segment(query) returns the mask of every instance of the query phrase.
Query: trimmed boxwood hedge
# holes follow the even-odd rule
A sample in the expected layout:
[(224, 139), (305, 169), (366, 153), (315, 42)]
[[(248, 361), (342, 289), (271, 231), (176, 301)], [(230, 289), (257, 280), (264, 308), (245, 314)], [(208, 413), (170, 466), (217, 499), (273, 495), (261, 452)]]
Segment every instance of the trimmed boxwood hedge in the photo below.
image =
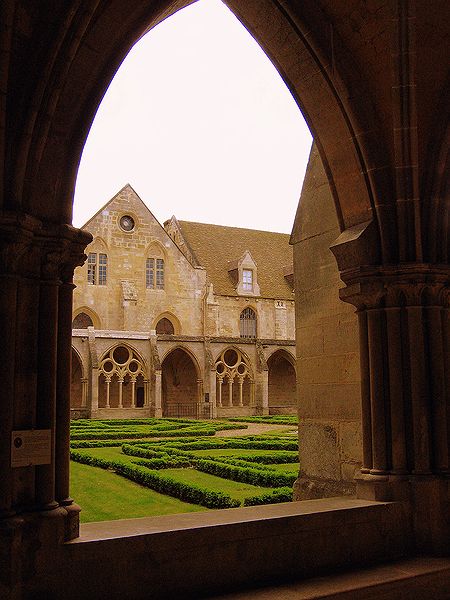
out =
[(199, 459), (194, 461), (194, 465), (197, 470), (224, 478), (246, 483), (257, 486), (270, 487), (279, 487), (293, 485), (298, 475), (287, 473), (281, 473), (277, 471), (264, 470), (255, 468), (251, 468), (238, 466), (216, 461)]
[(281, 487), (275, 489), (271, 492), (246, 498), (244, 499), (243, 504), (245, 506), (250, 506), (268, 504), (278, 503), (285, 502), (291, 502), (293, 498), (293, 492), (292, 488), (286, 487)]
[(110, 469), (123, 476), (133, 481), (160, 493), (174, 497), (186, 502), (197, 504), (210, 508), (231, 508), (241, 506), (238, 500), (232, 499), (229, 495), (205, 489), (195, 485), (179, 482), (172, 479), (155, 471), (139, 465), (127, 465), (118, 461), (112, 461), (94, 457), (72, 450), (71, 453), (71, 459), (78, 462), (106, 469)]
[(250, 454), (240, 454), (236, 457), (240, 460), (246, 461), (252, 463), (264, 464), (268, 465), (273, 464), (282, 464), (295, 463), (299, 461), (299, 457), (298, 452), (292, 451), (280, 451), (275, 454), (252, 455)]
[(124, 431), (97, 431), (75, 432), (71, 433), (71, 439), (76, 440), (105, 439), (118, 439), (131, 438), (129, 439), (148, 437), (163, 437), (206, 436), (214, 436), (217, 430), (213, 429), (201, 428), (196, 430), (192, 429), (179, 429), (163, 431), (161, 430), (153, 430), (148, 432)]

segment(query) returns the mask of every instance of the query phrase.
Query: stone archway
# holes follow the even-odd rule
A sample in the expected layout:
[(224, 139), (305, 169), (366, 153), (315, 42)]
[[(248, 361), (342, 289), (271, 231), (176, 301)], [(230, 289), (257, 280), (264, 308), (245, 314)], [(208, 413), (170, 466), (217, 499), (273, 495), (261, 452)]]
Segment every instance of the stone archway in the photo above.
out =
[(267, 360), (268, 368), (268, 392), (269, 414), (297, 414), (296, 380), (296, 374), (293, 357), (283, 350), (278, 350), (271, 355)]
[(142, 408), (148, 404), (148, 377), (146, 368), (142, 359), (136, 351), (125, 345), (117, 345), (104, 354), (100, 362), (98, 383), (99, 393), (99, 408), (114, 409), (129, 409)]
[(162, 375), (162, 412), (164, 417), (192, 417), (196, 418), (198, 415), (200, 399), (200, 389), (201, 381), (198, 374), (198, 368), (194, 360), (188, 352), (181, 348), (175, 348), (166, 355), (161, 365)]
[[(448, 492), (449, 452), (448, 440), (449, 338), (448, 196), (443, 183), (449, 179), (442, 148), (448, 146), (446, 106), (440, 111), (448, 80), (443, 25), (448, 19), (449, 2), (439, 1), (432, 12), (426, 1), (354, 3), (331, 1), (227, 0), (228, 4), (270, 55), (301, 106), (317, 142), (343, 233), (334, 249), (346, 287), (340, 290), (341, 297), (357, 305), (360, 330), (363, 409), (364, 469), (359, 480), (361, 497), (379, 500), (401, 500), (408, 523), (394, 523), (395, 530), (414, 535), (416, 551), (445, 554), (449, 549)], [(2, 365), (2, 383), (5, 400), (0, 407), (0, 422), (5, 430), (0, 439), (0, 511), (7, 519), (8, 538), (2, 546), (8, 559), (4, 578), (11, 598), (22, 585), (26, 594), (45, 593), (43, 581), (48, 582), (50, 595), (64, 594), (72, 565), (49, 540), (78, 536), (77, 510), (68, 492), (72, 278), (74, 266), (84, 261), (83, 251), (90, 237), (70, 227), (74, 183), (84, 141), (105, 90), (132, 43), (149, 28), (189, 2), (120, 0), (103, 3), (70, 1), (39, 6), (7, 0), (2, 4), (2, 84), (9, 101), (1, 105), (2, 207), (2, 274), (0, 355), (13, 358)], [(19, 478), (11, 465), (11, 431), (25, 426), (51, 430), (54, 444), (51, 464), (23, 469)], [(33, 570), (23, 558), (23, 548), (35, 547)], [(387, 554), (392, 537), (377, 549), (376, 561)], [(143, 577), (135, 580), (135, 589), (150, 585)], [(398, 303), (401, 291), (407, 291), (407, 306)], [(97, 582), (109, 582), (103, 570)], [(92, 570), (100, 570), (94, 556)]]
[(82, 363), (77, 351), (72, 346), (71, 375), (71, 387), (70, 391), (71, 405), (71, 409), (75, 409), (86, 408), (86, 387), (87, 381), (85, 378)]

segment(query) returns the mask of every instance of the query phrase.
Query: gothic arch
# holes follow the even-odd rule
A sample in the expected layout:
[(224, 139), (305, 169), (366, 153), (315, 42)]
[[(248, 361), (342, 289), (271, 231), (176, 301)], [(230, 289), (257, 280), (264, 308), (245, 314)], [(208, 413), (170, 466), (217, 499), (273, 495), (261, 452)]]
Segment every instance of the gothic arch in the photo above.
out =
[(72, 320), (72, 324), (76, 317), (83, 313), (87, 315), (91, 320), (94, 328), (99, 330), (101, 327), (101, 321), (99, 317), (95, 311), (90, 308), (86, 306), (81, 306), (73, 311)]
[(77, 349), (73, 345), (71, 348), (71, 385), (70, 392), (71, 408), (81, 408), (86, 406), (86, 387), (87, 383), (86, 374), (86, 369), (83, 363), (83, 359)]
[(164, 417), (197, 417), (199, 412), (199, 404), (201, 400), (202, 388), (202, 380), (200, 376), (200, 371), (197, 359), (189, 350), (179, 345), (177, 345), (169, 350), (161, 362), (162, 380), (162, 412)]
[(295, 358), (287, 351), (282, 349), (278, 349), (270, 355), (267, 360), (268, 370), (268, 392), (269, 414), (275, 414), (296, 413), (297, 409), (296, 377)]
[[(98, 382), (99, 392), (99, 408), (141, 408), (147, 404), (148, 384), (148, 370), (144, 360), (138, 351), (126, 343), (117, 343), (104, 352), (99, 362), (99, 378)], [(143, 396), (144, 402), (140, 405), (139, 400)], [(142, 395), (138, 390), (143, 390)]]
[(180, 322), (178, 318), (171, 312), (165, 311), (157, 316), (157, 317), (153, 322), (152, 329), (157, 329), (157, 325), (162, 319), (166, 319), (170, 321), (173, 327), (174, 331), (174, 335), (179, 335), (182, 331)]
[(167, 251), (161, 241), (157, 239), (153, 239), (146, 247), (145, 252), (146, 257), (148, 256), (152, 256), (152, 252), (156, 256), (160, 256), (165, 259), (167, 255)]
[[(389, 171), (384, 168), (386, 149), (376, 110), (367, 110), (367, 106), (373, 107), (373, 97), (358, 65), (354, 63), (353, 53), (335, 33), (334, 42), (339, 48), (339, 63), (328, 53), (330, 24), (317, 3), (310, 2), (293, 10), (273, 0), (260, 0), (257, 10), (249, 3), (238, 0), (227, 0), (226, 4), (245, 25), (277, 67), (301, 109), (316, 139), (332, 189), (342, 229), (370, 221), (377, 215), (379, 203), (393, 197)], [(171, 3), (166, 1), (156, 4), (130, 0), (125, 11), (119, 1), (115, 0), (99, 11), (85, 12), (71, 22), (70, 30), (62, 32), (63, 45), (73, 58), (69, 66), (46, 55), (46, 68), (38, 69), (42, 74), (42, 85), (29, 102), (29, 106), (39, 106), (42, 100), (40, 90), (52, 85), (56, 91), (51, 107), (41, 113), (34, 111), (17, 120), (25, 134), (17, 142), (24, 169), (16, 169), (10, 192), (6, 197), (27, 199), (22, 209), (55, 219), (55, 206), (62, 222), (70, 222), (72, 193), (81, 152), (96, 111), (106, 89), (120, 64), (134, 43), (150, 28), (190, 2)], [(394, 232), (390, 224), (397, 218), (385, 205), (383, 213), (378, 216), (382, 241)], [(72, 140), (65, 152), (60, 152), (60, 137)], [(389, 255), (389, 243), (383, 243), (383, 251)], [(111, 36), (111, 23), (116, 25)], [(349, 92), (358, 88), (358, 95)], [(49, 199), (44, 205), (42, 198)]]
[[(216, 377), (216, 399), (218, 408), (226, 408), (249, 406), (254, 406), (254, 386), (255, 382), (253, 368), (248, 356), (243, 351), (236, 347), (231, 346), (222, 350), (216, 359), (215, 363)], [(227, 390), (222, 389), (227, 386)]]

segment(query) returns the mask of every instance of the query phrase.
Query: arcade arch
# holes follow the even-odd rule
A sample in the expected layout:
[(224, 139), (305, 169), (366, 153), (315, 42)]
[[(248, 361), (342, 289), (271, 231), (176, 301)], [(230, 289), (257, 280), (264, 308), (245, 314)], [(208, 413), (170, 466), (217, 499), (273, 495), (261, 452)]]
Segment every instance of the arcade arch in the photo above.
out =
[(166, 417), (190, 417), (199, 418), (199, 408), (202, 397), (202, 380), (200, 376), (200, 371), (196, 359), (184, 348), (178, 347), (168, 352), (161, 363), (162, 377), (161, 388), (162, 386), (162, 414)]
[(71, 353), (71, 386), (70, 390), (71, 404), (71, 408), (86, 408), (87, 392), (87, 381), (83, 364), (81, 357), (75, 348), (72, 346)]
[(267, 360), (268, 370), (268, 394), (269, 414), (286, 414), (286, 412), (295, 414), (297, 410), (296, 385), (296, 380), (295, 359), (291, 354), (282, 349), (273, 353)]
[(143, 360), (137, 351), (124, 344), (115, 346), (105, 353), (99, 363), (99, 408), (141, 408), (148, 405), (148, 374)]
[[(430, 11), (427, 3), (375, 3), (376, 15), (364, 22), (343, 2), (226, 0), (228, 4), (273, 59), (304, 111), (319, 147), (344, 234), (334, 249), (347, 286), (340, 295), (358, 306), (362, 349), (364, 468), (360, 482), (363, 497), (386, 501), (400, 496), (406, 507), (394, 530), (402, 535), (401, 552), (448, 553), (448, 403), (448, 236), (434, 236), (433, 224), (439, 222), (440, 232), (448, 228), (448, 195), (440, 192), (448, 176), (437, 148), (430, 154), (431, 136), (441, 139), (430, 125), (446, 117), (435, 110), (445, 90), (442, 27), (447, 3), (439, 2), (437, 11)], [(27, 251), (24, 240), (36, 250), (36, 267), (27, 261), (5, 261), (1, 312), (9, 335), (2, 336), (2, 355), (27, 357), (7, 366), (2, 382), (7, 391), (0, 415), (6, 430), (0, 453), (0, 510), (12, 516), (23, 546), (14, 543), (4, 581), (16, 581), (32, 594), (46, 579), (61, 592), (66, 584), (62, 573), (71, 573), (67, 557), (62, 559), (48, 540), (65, 529), (67, 538), (77, 537), (76, 510), (68, 493), (69, 435), (71, 272), (81, 260), (89, 236), (69, 229), (74, 183), (83, 144), (104, 91), (133, 41), (184, 3), (127, 1), (87, 9), (78, 2), (28, 12), (24, 4), (21, 18), (14, 3), (7, 0), (4, 55), (8, 102), (3, 106), (4, 164), (5, 256)], [(39, 426), (54, 431), (55, 448), (50, 465), (24, 471), (20, 483), (10, 465), (10, 432), (22, 422), (33, 423), (39, 406)], [(23, 569), (20, 551), (41, 539), (34, 578)], [(408, 291), (407, 307), (385, 306), (383, 292), (396, 284)], [(64, 506), (65, 517), (54, 518), (52, 529), (40, 529), (44, 521), (36, 507), (37, 497), (43, 510)], [(425, 285), (435, 286), (434, 304), (422, 306), (417, 290)], [(60, 247), (59, 271), (48, 263), (48, 242), (53, 252)], [(437, 193), (431, 198), (420, 195), (428, 177)], [(380, 544), (377, 558), (399, 556)], [(18, 510), (26, 513), (29, 524), (24, 528), (13, 513)], [(362, 26), (374, 44), (361, 44)], [(136, 570), (135, 586), (148, 583)], [(424, 264), (423, 256), (435, 258), (434, 263)], [(29, 77), (31, 63), (39, 77)], [(107, 574), (100, 569), (99, 582), (105, 581)], [(98, 565), (97, 556), (92, 556), (91, 569)], [(274, 577), (286, 575), (273, 567)], [(13, 302), (18, 290), (23, 302)], [(41, 26), (52, 22), (52, 32)], [(428, 174), (424, 167), (433, 158)], [(27, 350), (35, 347), (34, 358)]]
[[(230, 347), (222, 351), (215, 364), (216, 378), (216, 400), (218, 408), (229, 407), (233, 407), (254, 406), (255, 400), (254, 378), (249, 359), (245, 356), (243, 352), (237, 348)], [(226, 391), (223, 390), (226, 385)]]

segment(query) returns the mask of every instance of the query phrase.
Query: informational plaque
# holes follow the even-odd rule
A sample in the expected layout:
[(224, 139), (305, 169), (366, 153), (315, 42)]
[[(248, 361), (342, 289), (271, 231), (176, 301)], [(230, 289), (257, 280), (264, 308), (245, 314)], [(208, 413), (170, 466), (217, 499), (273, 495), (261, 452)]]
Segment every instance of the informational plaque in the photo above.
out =
[(27, 430), (13, 431), (11, 441), (11, 467), (18, 467), (51, 464), (51, 429), (34, 429), (32, 430)]

